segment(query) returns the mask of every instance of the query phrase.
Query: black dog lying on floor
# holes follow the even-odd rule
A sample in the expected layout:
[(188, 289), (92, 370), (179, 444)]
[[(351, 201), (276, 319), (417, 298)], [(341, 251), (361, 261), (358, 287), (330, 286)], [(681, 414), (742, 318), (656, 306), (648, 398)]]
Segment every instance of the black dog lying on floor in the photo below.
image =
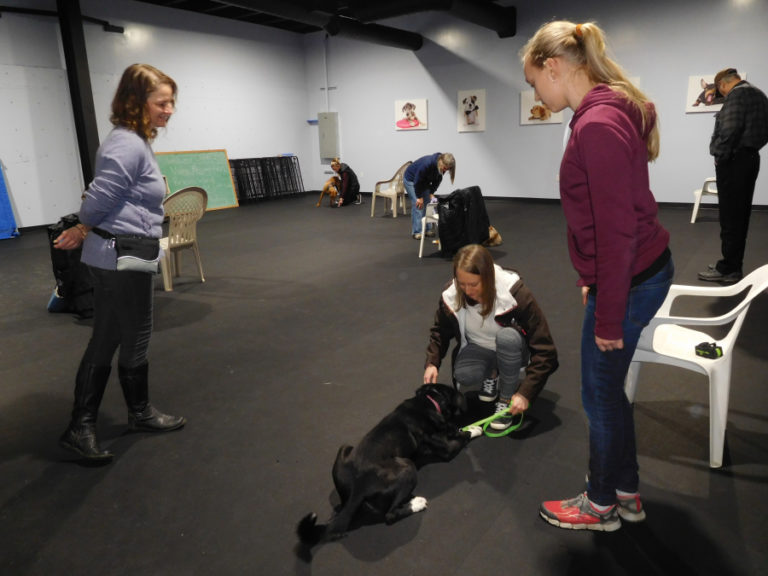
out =
[(317, 524), (317, 515), (311, 512), (301, 520), (297, 528), (297, 533), (303, 545), (311, 547), (321, 542), (339, 538), (344, 535), (356, 514), (365, 511), (390, 524), (426, 508), (426, 499), (412, 495), (417, 482), (417, 470), (420, 465), (432, 461), (449, 461), (459, 453), (471, 439), (483, 433), (478, 426), (469, 431), (461, 431), (454, 420), (468, 409), (463, 395), (452, 387), (441, 384), (426, 384), (416, 390), (415, 396), (401, 403), (363, 438), (356, 448), (344, 444), (339, 450), (332, 471), (333, 480), (341, 502), (327, 524)]

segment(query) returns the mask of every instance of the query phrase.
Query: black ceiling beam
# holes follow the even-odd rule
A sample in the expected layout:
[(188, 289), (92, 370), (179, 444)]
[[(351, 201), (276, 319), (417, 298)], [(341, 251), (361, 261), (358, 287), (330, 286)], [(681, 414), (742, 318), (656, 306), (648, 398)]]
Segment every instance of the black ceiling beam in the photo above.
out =
[(376, 24), (364, 24), (354, 20), (333, 15), (309, 10), (303, 5), (284, 0), (221, 0), (225, 4), (250, 9), (312, 26), (316, 26), (332, 36), (346, 37), (392, 47), (410, 50), (419, 50), (423, 44), (423, 37), (419, 34)]
[(350, 14), (360, 21), (366, 23), (378, 21), (383, 19), (427, 11), (443, 11), (464, 20), (495, 31), (501, 39), (516, 35), (516, 25), (517, 15), (515, 6), (505, 7), (490, 3), (485, 4), (464, 0), (389, 0), (385, 2), (371, 2), (367, 0), (349, 0), (348, 7)]
[(366, 41), (382, 45), (418, 51), (423, 45), (423, 38), (420, 34), (376, 24), (364, 24), (352, 19), (336, 16), (332, 16), (324, 28), (330, 36), (341, 36)]
[(93, 180), (94, 167), (99, 141), (84, 35), (79, 0), (57, 0), (57, 5), (68, 79), (80, 155), (81, 167), (86, 187)]
[(319, 29), (323, 29), (329, 19), (328, 15), (313, 12), (295, 3), (285, 0), (220, 0), (222, 4), (244, 8), (295, 21), (303, 24), (317, 27)]

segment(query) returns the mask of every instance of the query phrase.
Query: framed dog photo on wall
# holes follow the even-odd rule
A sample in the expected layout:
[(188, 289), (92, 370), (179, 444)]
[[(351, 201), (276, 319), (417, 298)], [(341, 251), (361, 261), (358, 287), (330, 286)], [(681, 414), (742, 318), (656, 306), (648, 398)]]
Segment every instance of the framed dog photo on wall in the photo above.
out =
[(395, 126), (396, 130), (426, 130), (428, 126), (427, 99), (409, 99), (407, 100), (395, 100)]
[(457, 108), (457, 128), (458, 132), (480, 132), (485, 130), (486, 105), (485, 100), (485, 89), (475, 89), (473, 90), (464, 90), (458, 91)]
[(563, 119), (563, 115), (562, 111), (557, 113), (553, 112), (541, 102), (536, 100), (534, 90), (522, 91), (520, 94), (520, 101), (521, 105), (520, 112), (520, 125), (557, 124), (562, 123)]

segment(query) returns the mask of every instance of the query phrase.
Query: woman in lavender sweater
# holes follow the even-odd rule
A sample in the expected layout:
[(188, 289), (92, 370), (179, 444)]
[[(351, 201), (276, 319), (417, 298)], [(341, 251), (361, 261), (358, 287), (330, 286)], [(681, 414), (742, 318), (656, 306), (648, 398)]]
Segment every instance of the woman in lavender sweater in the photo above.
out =
[(61, 446), (91, 461), (110, 461), (113, 455), (100, 447), (96, 437), (97, 414), (111, 370), (112, 359), (118, 349), (118, 375), (128, 410), (128, 428), (133, 431), (162, 432), (181, 428), (186, 422), (185, 418), (161, 413), (148, 402), (148, 369), (147, 352), (152, 330), (154, 276), (142, 271), (117, 270), (113, 235), (122, 234), (159, 238), (162, 234), (163, 209), (162, 204), (166, 188), (150, 145), (160, 127), (165, 127), (174, 110), (177, 87), (173, 79), (148, 64), (133, 64), (124, 71), (112, 103), (111, 123), (115, 126), (98, 150), (94, 177), (83, 197), (79, 225), (64, 231), (55, 241), (56, 248), (72, 249), (82, 246), (82, 260), (89, 268), (94, 283), (94, 319), (92, 335), (77, 372), (71, 421), (59, 442)]

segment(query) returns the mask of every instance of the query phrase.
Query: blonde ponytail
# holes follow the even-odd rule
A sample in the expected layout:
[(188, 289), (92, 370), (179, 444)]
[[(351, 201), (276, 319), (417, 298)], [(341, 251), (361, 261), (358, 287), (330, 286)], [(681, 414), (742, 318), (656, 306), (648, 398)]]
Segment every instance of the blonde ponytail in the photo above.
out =
[(624, 97), (636, 107), (642, 116), (643, 134), (648, 134), (645, 138), (649, 161), (653, 161), (658, 157), (660, 148), (658, 123), (653, 102), (629, 80), (621, 67), (606, 54), (605, 34), (598, 25), (592, 22), (576, 24), (566, 21), (553, 21), (541, 27), (521, 51), (522, 62), (541, 68), (547, 59), (559, 57), (584, 70), (590, 81), (596, 84), (605, 84)]

